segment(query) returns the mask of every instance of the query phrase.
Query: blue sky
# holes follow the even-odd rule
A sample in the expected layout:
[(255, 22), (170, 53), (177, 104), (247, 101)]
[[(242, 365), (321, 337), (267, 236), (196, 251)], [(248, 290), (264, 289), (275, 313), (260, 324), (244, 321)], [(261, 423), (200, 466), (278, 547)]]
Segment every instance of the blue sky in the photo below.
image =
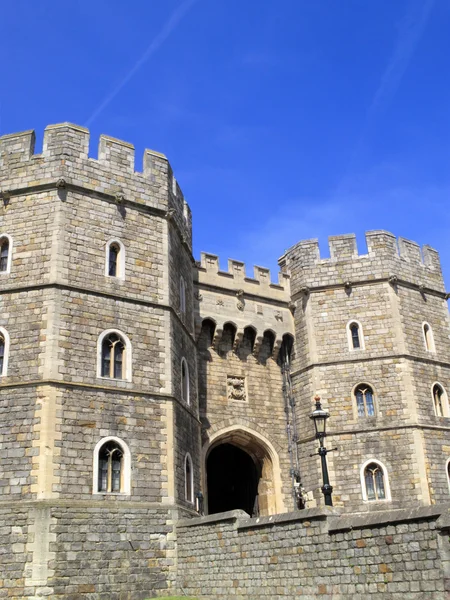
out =
[(319, 237), (322, 254), (327, 257), (327, 235), (356, 232), (361, 254), (365, 252), (364, 230), (382, 228), (440, 250), (446, 281), (450, 282), (449, 210), (450, 163), (450, 3), (446, 0), (210, 0), (76, 0), (69, 3), (53, 0), (3, 2), (0, 14), (0, 134), (35, 128), (40, 142), (45, 125), (68, 120), (91, 128), (91, 155), (96, 156), (98, 135), (103, 132), (135, 144), (139, 170), (145, 146), (166, 153), (194, 214), (195, 258), (203, 250), (219, 254), (224, 269), (228, 257), (246, 261), (249, 276), (253, 264), (269, 266), (276, 281), (277, 259), (285, 249), (300, 239)]

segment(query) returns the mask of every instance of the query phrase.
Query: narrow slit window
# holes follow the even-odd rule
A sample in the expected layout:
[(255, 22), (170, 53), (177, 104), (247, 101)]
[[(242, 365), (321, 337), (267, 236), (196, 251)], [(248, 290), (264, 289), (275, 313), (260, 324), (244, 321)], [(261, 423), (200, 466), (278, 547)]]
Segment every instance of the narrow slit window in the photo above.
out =
[(3, 375), (4, 368), (5, 364), (5, 338), (0, 333), (0, 376)]
[(3, 238), (0, 242), (0, 272), (7, 272), (8, 268), (9, 250), (9, 241), (7, 238)]
[(433, 333), (431, 327), (427, 322), (423, 326), (423, 333), (424, 337), (425, 347), (428, 352), (435, 352), (435, 349)]
[(361, 384), (356, 388), (355, 393), (356, 402), (358, 415), (359, 418), (370, 417), (375, 416), (375, 411), (374, 398), (373, 391), (371, 387), (365, 384)]
[(188, 367), (185, 359), (183, 358), (181, 362), (181, 385), (182, 399), (188, 404), (190, 404), (189, 389), (189, 376)]
[(351, 337), (352, 343), (352, 347), (355, 349), (360, 349), (361, 347), (360, 339), (359, 326), (357, 323), (352, 323), (350, 326)]
[(193, 471), (191, 457), (187, 454), (185, 460), (185, 498), (187, 502), (194, 503), (193, 477)]
[(120, 248), (118, 244), (112, 243), (109, 247), (109, 255), (108, 272), (109, 276), (114, 277), (119, 277), (119, 260)]
[(186, 312), (186, 285), (183, 277), (180, 277), (180, 311), (183, 316)]

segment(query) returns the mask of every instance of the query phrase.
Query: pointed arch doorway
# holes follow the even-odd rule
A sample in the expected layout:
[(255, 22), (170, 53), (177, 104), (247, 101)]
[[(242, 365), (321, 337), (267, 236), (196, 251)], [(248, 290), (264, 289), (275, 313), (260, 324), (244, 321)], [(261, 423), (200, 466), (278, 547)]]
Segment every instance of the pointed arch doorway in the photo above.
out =
[(254, 517), (259, 513), (258, 500), (258, 485), (260, 477), (257, 466), (250, 455), (233, 444), (223, 443), (212, 449), (207, 458), (208, 502), (208, 513), (212, 514), (237, 509), (241, 509)]
[(204, 448), (206, 480), (205, 484), (207, 509), (208, 515), (240, 508), (252, 516), (264, 516), (283, 511), (281, 496), (281, 487), (278, 458), (272, 446), (258, 434), (247, 430), (235, 428), (217, 433)]

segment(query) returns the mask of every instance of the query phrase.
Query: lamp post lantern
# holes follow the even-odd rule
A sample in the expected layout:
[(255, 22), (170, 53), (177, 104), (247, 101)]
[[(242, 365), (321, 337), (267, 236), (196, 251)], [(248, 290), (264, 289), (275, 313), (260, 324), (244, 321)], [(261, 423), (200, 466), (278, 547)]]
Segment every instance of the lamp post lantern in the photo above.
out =
[(319, 396), (315, 396), (315, 408), (310, 417), (314, 423), (316, 433), (316, 437), (319, 441), (320, 446), (318, 450), (318, 453), (321, 458), (321, 464), (323, 481), (323, 485), (321, 489), (324, 496), (325, 505), (329, 506), (333, 506), (332, 497), (333, 488), (330, 484), (328, 472), (326, 456), (329, 451), (324, 445), (324, 439), (326, 436), (326, 422), (329, 417), (329, 412), (322, 408)]

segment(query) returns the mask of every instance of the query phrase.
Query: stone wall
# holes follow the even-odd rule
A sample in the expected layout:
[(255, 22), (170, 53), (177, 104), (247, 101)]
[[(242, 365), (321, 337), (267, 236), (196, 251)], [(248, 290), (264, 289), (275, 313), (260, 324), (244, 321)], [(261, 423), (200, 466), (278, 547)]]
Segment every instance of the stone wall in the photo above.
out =
[(336, 510), (312, 509), (295, 513), (249, 520), (245, 512), (238, 511), (180, 522), (177, 527), (178, 561), (177, 590), (187, 595), (210, 600), (228, 599), (247, 600), (294, 598), (333, 600), (343, 600), (354, 598), (429, 600), (445, 600), (450, 592), (450, 554), (449, 531), (450, 523), (449, 504), (429, 508), (382, 512), (372, 515), (340, 515)]
[[(292, 495), (282, 375), (278, 355), (285, 335), (293, 334), (293, 320), (289, 305), (289, 277), (281, 273), (277, 284), (271, 282), (269, 269), (254, 266), (254, 278), (247, 277), (244, 263), (230, 259), (227, 271), (221, 271), (217, 255), (203, 254), (196, 273), (196, 324), (200, 413), (203, 420), (202, 442), (203, 446), (203, 488), (207, 507), (208, 503), (207, 472), (207, 461), (210, 450), (223, 443), (231, 443), (249, 453), (262, 472), (259, 489), (259, 507), (264, 515), (292, 509)], [(232, 381), (237, 381), (240, 386), (238, 395), (233, 393)], [(214, 332), (201, 326), (206, 321), (214, 324)], [(228, 325), (235, 328), (235, 335), (233, 340)], [(249, 333), (255, 337), (253, 345)]]
[[(366, 234), (368, 254), (358, 254), (354, 235), (330, 237), (330, 258), (320, 259), (317, 240), (301, 242), (289, 250), (279, 262), (291, 277), (292, 297), (296, 304), (295, 315), (296, 354), (293, 362), (292, 379), (297, 408), (301, 470), (305, 488), (321, 503), (319, 459), (310, 457), (316, 447), (309, 415), (313, 407), (313, 399), (317, 393), (331, 415), (328, 426), (327, 448), (338, 448), (328, 455), (331, 482), (335, 489), (335, 504), (351, 511), (385, 510), (385, 500), (368, 502), (364, 500), (360, 470), (370, 461), (379, 460), (384, 468), (386, 488), (389, 478), (393, 507), (418, 506), (448, 499), (448, 482), (446, 463), (449, 457), (450, 436), (448, 398), (444, 400), (444, 417), (436, 415), (432, 393), (433, 384), (438, 381), (446, 391), (450, 383), (450, 356), (448, 346), (449, 318), (438, 254), (427, 246), (421, 250), (419, 245), (377, 230)], [(371, 387), (374, 400), (374, 415), (359, 415), (354, 390), (360, 384)], [(348, 325), (355, 321), (359, 324), (360, 348), (353, 348)], [(435, 349), (426, 349), (423, 326), (426, 322), (432, 327)]]
[[(71, 124), (46, 127), (42, 155), (34, 155), (34, 132), (26, 132), (0, 137), (0, 235), (10, 235), (11, 270), (0, 274), (0, 324), (11, 336), (8, 371), (0, 380), (0, 484), (2, 540), (0, 579), (6, 578), (0, 597), (24, 598), (44, 595), (53, 597), (144, 598), (167, 585), (172, 525), (177, 510), (193, 515), (193, 504), (184, 498), (184, 457), (188, 451), (192, 457), (195, 492), (200, 487), (200, 454), (195, 341), (194, 337), (191, 215), (165, 155), (146, 150), (141, 174), (134, 171), (134, 146), (107, 136), (100, 137), (98, 160), (88, 156), (89, 131)], [(119, 438), (126, 447), (121, 492), (97, 493), (93, 451), (103, 437)], [(126, 374), (119, 379), (99, 376), (99, 335), (108, 329), (121, 331), (127, 339)], [(117, 278), (107, 276), (107, 246), (112, 239), (121, 245), (120, 267)], [(181, 396), (181, 357), (188, 362), (190, 381), (190, 406)], [(186, 314), (180, 314), (179, 283), (182, 275), (186, 284)]]
[(0, 555), (0, 598), (22, 599), (48, 597), (54, 600), (74, 600), (95, 598), (99, 600), (141, 600), (158, 595), (159, 591), (167, 588), (168, 580), (173, 577), (174, 556), (173, 521), (177, 514), (157, 503), (129, 502), (125, 504), (110, 497), (104, 507), (95, 502), (70, 500), (21, 503), (9, 506), (4, 502), (0, 503), (0, 532), (2, 539)]

